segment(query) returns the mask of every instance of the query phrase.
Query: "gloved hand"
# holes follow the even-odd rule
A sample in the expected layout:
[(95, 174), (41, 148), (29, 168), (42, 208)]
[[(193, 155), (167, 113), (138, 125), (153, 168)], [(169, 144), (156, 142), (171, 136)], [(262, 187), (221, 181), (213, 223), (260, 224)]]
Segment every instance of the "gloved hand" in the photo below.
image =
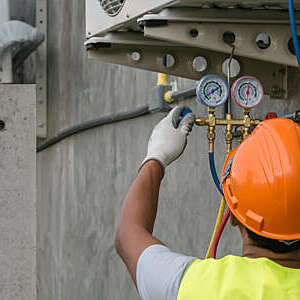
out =
[(157, 161), (161, 164), (164, 169), (175, 160), (182, 154), (187, 144), (187, 137), (191, 131), (194, 124), (195, 118), (194, 114), (188, 113), (185, 117), (181, 117), (182, 111), (188, 108), (184, 107), (176, 106), (171, 112), (154, 127), (153, 131), (148, 143), (148, 149), (146, 157), (142, 163), (141, 167), (148, 161), (153, 159)]

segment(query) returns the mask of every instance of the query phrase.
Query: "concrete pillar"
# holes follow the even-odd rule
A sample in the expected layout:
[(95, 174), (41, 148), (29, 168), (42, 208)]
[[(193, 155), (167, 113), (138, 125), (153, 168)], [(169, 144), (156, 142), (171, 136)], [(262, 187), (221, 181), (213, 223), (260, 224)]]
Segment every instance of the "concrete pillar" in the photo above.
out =
[(36, 157), (35, 153), (36, 143), (36, 119), (35, 112), (36, 108), (35, 85), (6, 85), (0, 84), (0, 119), (5, 122), (5, 130), (0, 131), (0, 248), (0, 299), (7, 300), (36, 300)]

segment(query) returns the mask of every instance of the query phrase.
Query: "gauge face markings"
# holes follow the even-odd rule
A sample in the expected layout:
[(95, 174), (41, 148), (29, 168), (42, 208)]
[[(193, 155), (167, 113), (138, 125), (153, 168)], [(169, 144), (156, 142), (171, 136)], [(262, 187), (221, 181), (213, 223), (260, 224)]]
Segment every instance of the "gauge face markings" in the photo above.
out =
[(255, 107), (262, 101), (264, 94), (263, 88), (262, 85), (258, 79), (254, 77), (250, 76), (245, 76), (240, 78), (233, 84), (232, 89), (232, 97), (236, 103), (238, 105), (242, 108), (247, 109), (251, 109)]
[(225, 103), (228, 97), (229, 91), (227, 84), (223, 78), (217, 75), (211, 74), (203, 77), (199, 82), (197, 88), (197, 97), (200, 102), (201, 103), (209, 107), (216, 107)]
[(217, 96), (221, 96), (222, 94), (222, 88), (220, 84), (217, 83), (219, 82), (213, 81), (206, 83), (202, 90), (203, 90), (203, 94), (205, 95), (206, 99), (210, 100), (211, 98), (215, 98)]
[(243, 83), (239, 88), (239, 95), (241, 99), (245, 102), (247, 102), (252, 99), (256, 97), (257, 97), (257, 89), (254, 85), (249, 82), (247, 83)]

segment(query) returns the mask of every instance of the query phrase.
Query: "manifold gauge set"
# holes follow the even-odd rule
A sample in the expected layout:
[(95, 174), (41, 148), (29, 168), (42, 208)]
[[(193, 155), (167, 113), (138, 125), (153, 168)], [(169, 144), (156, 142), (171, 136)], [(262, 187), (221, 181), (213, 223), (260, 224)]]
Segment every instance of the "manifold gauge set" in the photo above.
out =
[[(197, 85), (196, 90), (197, 99), (200, 103), (205, 105), (211, 108), (215, 108), (225, 103), (230, 95), (230, 89), (228, 84), (225, 79), (218, 75), (214, 74), (210, 74), (201, 78)], [(263, 87), (260, 81), (256, 78), (252, 76), (243, 76), (235, 81), (232, 86), (231, 91), (231, 96), (237, 105), (242, 108), (248, 110), (255, 108), (262, 100), (264, 96), (264, 92)]]

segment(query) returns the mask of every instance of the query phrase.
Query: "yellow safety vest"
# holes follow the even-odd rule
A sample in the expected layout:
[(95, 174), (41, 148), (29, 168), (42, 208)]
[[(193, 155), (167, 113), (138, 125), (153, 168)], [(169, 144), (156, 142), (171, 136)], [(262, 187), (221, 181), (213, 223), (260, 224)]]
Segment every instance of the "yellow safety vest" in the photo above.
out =
[(177, 300), (300, 300), (300, 269), (293, 269), (282, 266), (266, 258), (253, 259), (230, 255), (218, 260), (211, 259), (203, 260), (195, 260), (187, 270), (181, 282), (178, 295)]

